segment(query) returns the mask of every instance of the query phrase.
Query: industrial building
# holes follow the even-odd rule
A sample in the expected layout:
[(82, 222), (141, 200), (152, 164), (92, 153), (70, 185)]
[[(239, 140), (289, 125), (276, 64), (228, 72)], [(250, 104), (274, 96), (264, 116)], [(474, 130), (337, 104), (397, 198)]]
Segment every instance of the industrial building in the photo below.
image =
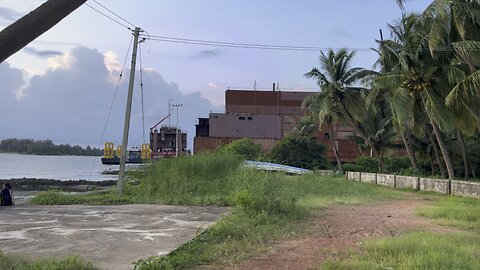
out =
[[(153, 127), (150, 132), (150, 145), (152, 152), (152, 158), (163, 157), (174, 157), (176, 154), (177, 144), (178, 146), (178, 152), (181, 153), (186, 152), (187, 144), (187, 133), (181, 131), (176, 128), (164, 126), (159, 129)], [(178, 141), (176, 141), (177, 137), (177, 134), (179, 134)]]
[[(194, 152), (196, 153), (207, 150), (213, 150), (220, 146), (242, 138), (251, 138), (254, 142), (262, 145), (265, 150), (269, 150), (282, 138), (288, 135), (303, 116), (305, 112), (301, 106), (305, 97), (314, 94), (314, 92), (288, 91), (278, 91), (274, 86), (272, 91), (244, 90), (227, 89), (225, 93), (225, 113), (210, 113), (208, 118), (199, 118), (196, 127), (196, 135), (194, 139)], [(333, 128), (338, 150), (342, 161), (353, 162), (360, 154), (357, 144), (348, 137), (354, 133), (353, 128), (335, 124)], [(316, 137), (324, 144), (328, 146), (327, 155), (328, 160), (335, 161), (332, 144), (327, 130), (320, 130)]]

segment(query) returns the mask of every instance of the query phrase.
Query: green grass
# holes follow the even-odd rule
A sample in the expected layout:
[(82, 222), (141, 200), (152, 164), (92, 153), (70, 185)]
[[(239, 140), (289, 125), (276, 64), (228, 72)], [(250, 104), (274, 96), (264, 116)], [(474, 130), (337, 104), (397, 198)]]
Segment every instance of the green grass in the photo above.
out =
[(343, 177), (320, 176), (316, 175), (290, 176), (253, 170), (242, 166), (242, 160), (236, 156), (226, 153), (216, 153), (156, 161), (142, 170), (130, 173), (130, 177), (137, 180), (127, 182), (125, 189), (125, 196), (120, 198), (112, 193), (84, 195), (63, 195), (56, 193), (45, 193), (33, 201), (34, 203), (51, 204), (79, 203), (84, 204), (117, 203), (123, 201), (141, 203), (156, 203), (182, 205), (211, 205), (232, 207), (231, 213), (191, 241), (165, 257), (153, 257), (137, 262), (137, 270), (154, 269), (184, 269), (207, 264), (221, 265), (235, 263), (262, 252), (274, 241), (288, 238), (303, 232), (306, 224), (306, 218), (312, 212), (333, 203), (356, 204), (373, 202), (399, 196), (397, 192), (377, 186), (345, 181)]
[(439, 234), (427, 232), (412, 232), (402, 236), (372, 241), (363, 242), (363, 250), (347, 259), (327, 262), (320, 269), (332, 270), (331, 269), (357, 270), (386, 269), (404, 270), (417, 269), (460, 269), (465, 270), (472, 269), (480, 269), (480, 236), (472, 233), (459, 233)]
[(417, 213), (422, 216), (433, 219), (438, 223), (442, 225), (450, 226), (473, 231), (480, 232), (480, 200), (476, 199), (453, 197), (440, 197), (434, 204), (434, 205), (423, 208), (417, 210)]
[(38, 205), (71, 205), (75, 204), (88, 205), (110, 205), (129, 204), (134, 202), (130, 197), (126, 196), (120, 196), (113, 192), (101, 192), (85, 194), (68, 194), (56, 191), (49, 191), (45, 192), (42, 192), (30, 200), (30, 203)]
[(93, 270), (97, 269), (90, 263), (84, 262), (77, 256), (70, 257), (62, 260), (47, 259), (33, 260), (25, 259), (11, 254), (7, 254), (0, 251), (0, 270)]

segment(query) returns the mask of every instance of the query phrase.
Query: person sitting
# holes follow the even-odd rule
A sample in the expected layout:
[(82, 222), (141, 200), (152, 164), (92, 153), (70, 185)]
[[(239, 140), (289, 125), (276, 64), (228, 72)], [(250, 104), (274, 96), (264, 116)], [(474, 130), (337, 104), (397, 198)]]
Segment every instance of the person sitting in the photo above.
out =
[(14, 200), (13, 193), (11, 189), (11, 185), (9, 183), (5, 183), (2, 190), (0, 195), (1, 199), (1, 205), (8, 206), (14, 205)]

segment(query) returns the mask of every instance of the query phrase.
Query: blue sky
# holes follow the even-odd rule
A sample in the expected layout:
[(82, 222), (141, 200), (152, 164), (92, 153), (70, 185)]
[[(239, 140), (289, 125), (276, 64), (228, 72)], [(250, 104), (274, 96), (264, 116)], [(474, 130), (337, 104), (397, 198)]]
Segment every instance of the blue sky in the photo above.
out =
[[(97, 144), (115, 88), (119, 68), (122, 64), (131, 38), (129, 31), (99, 14), (87, 6), (83, 6), (23, 50), (0, 64), (0, 81), (9, 82), (0, 86), (0, 112), (3, 116), (0, 121), (0, 138), (17, 137), (42, 139), (51, 138), (60, 143)], [(388, 38), (386, 25), (402, 15), (394, 0), (349, 1), (345, 0), (256, 1), (186, 0), (169, 1), (163, 0), (97, 0), (102, 4), (144, 29), (151, 35), (245, 43), (310, 46), (326, 48), (359, 48), (354, 65), (370, 68), (375, 60), (375, 54), (367, 49), (375, 46), (381, 27)], [(145, 69), (146, 129), (166, 114), (169, 97), (187, 105), (182, 108), (180, 123), (189, 133), (191, 139), (194, 135), (194, 124), (197, 117), (207, 116), (209, 111), (223, 111), (224, 92), (227, 87), (253, 87), (255, 80), (259, 88), (270, 88), (273, 82), (280, 82), (280, 89), (316, 89), (314, 82), (305, 79), (302, 75), (317, 64), (319, 52), (272, 51), (187, 45), (151, 41), (142, 45), (142, 62)], [(2, 0), (0, 4), (0, 30), (45, 1), (36, 0)], [(120, 139), (126, 82), (122, 81), (113, 115), (110, 120), (106, 137), (119, 143)], [(421, 11), (432, 1), (418, 0), (406, 5), (407, 11)], [(140, 143), (142, 135), (140, 131), (132, 134), (132, 144)], [(134, 119), (132, 129), (141, 130), (140, 121)], [(134, 117), (138, 116), (139, 106), (135, 106)], [(89, 4), (101, 10), (98, 5), (90, 0)]]

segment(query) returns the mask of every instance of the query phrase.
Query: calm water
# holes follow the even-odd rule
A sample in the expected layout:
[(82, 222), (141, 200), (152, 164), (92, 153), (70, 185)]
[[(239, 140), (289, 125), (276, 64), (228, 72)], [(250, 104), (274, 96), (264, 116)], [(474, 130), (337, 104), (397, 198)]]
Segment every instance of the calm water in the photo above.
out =
[(116, 179), (116, 176), (108, 175), (101, 175), (100, 172), (107, 169), (118, 169), (118, 165), (103, 165), (101, 162), (101, 157), (60, 156), (43, 156), (31, 155), (9, 154), (0, 153), (0, 179), (23, 178), (38, 178), (64, 180), (90, 180), (95, 181)]

